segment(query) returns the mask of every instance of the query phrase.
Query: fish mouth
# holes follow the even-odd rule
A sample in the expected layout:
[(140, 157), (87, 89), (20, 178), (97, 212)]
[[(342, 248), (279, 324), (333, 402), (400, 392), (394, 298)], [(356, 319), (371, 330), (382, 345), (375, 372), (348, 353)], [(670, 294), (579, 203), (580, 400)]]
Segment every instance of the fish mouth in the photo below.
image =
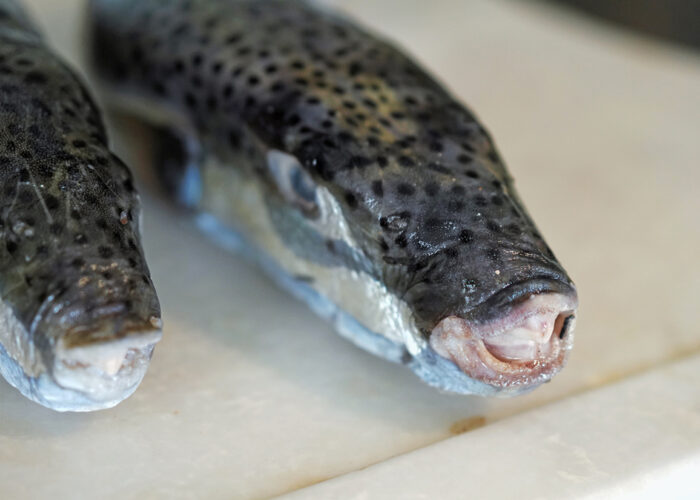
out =
[[(433, 328), (430, 338), (430, 345), (439, 355), (454, 362), (466, 375), (501, 389), (515, 389), (519, 392), (533, 388), (550, 379), (561, 370), (572, 347), (578, 302), (576, 292), (572, 286), (556, 287), (559, 291), (533, 291), (533, 283), (524, 283), (504, 290), (480, 306), (481, 311), (468, 319), (450, 315), (443, 319)], [(499, 305), (504, 314), (493, 314), (495, 304)], [(502, 306), (507, 299), (506, 308)]]
[(57, 341), (53, 361), (52, 377), (56, 384), (64, 389), (81, 393), (98, 406), (105, 408), (113, 406), (124, 399), (136, 389), (145, 375), (156, 344), (162, 337), (162, 321), (157, 316), (152, 316), (146, 321), (111, 321), (107, 319), (96, 327), (74, 327)]

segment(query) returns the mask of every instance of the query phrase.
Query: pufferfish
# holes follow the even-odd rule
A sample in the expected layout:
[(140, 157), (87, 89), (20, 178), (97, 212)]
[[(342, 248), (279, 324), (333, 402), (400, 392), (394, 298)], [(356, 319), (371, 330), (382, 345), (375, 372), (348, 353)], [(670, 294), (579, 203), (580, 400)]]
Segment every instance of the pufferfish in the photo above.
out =
[(572, 346), (577, 300), (576, 288), (541, 236), (521, 202), (493, 141), (476, 117), (419, 66), (391, 44), (316, 2), (271, 0), (92, 0), (89, 9), (89, 44), (91, 65), (109, 100), (152, 124), (157, 138), (153, 165), (168, 195), (192, 212), (202, 229), (223, 244), (246, 252), (276, 281), (333, 324), (338, 333), (365, 350), (409, 368), (428, 384), (453, 393), (514, 396), (547, 381), (561, 369)]
[(60, 411), (86, 411), (112, 407), (134, 392), (147, 370), (155, 345), (161, 337), (160, 307), (140, 243), (140, 205), (133, 178), (126, 166), (110, 150), (101, 116), (83, 82), (47, 46), (21, 5), (13, 0), (0, 0), (0, 251), (0, 373), (25, 396), (45, 406)]

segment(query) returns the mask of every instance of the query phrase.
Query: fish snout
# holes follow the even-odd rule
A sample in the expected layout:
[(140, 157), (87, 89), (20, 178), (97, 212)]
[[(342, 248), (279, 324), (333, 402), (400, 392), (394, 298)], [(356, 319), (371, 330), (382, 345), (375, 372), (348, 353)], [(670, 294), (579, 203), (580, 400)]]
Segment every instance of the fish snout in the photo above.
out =
[[(105, 403), (105, 407), (120, 402), (135, 390), (145, 375), (156, 343), (161, 339), (160, 319), (147, 324), (135, 325), (128, 331), (121, 330), (122, 336), (93, 343), (72, 345), (63, 338), (56, 344), (53, 367), (53, 378), (59, 386), (65, 389), (77, 391), (84, 394), (96, 403), (101, 402)], [(106, 321), (102, 326), (113, 330), (113, 326)]]
[[(543, 291), (536, 293), (521, 294), (505, 307), (502, 314), (492, 315), (488, 319), (451, 316), (444, 318), (433, 328), (430, 338), (430, 345), (439, 355), (452, 361), (468, 376), (509, 392), (520, 392), (533, 388), (550, 379), (564, 366), (568, 353), (572, 349), (578, 301), (575, 290), (572, 286), (569, 291)], [(503, 303), (503, 297), (496, 297), (496, 302)]]
[(155, 345), (163, 334), (158, 301), (149, 278), (118, 263), (85, 265), (80, 271), (65, 279), (70, 285), (49, 296), (37, 317), (37, 329), (51, 348), (44, 350), (45, 363), (52, 379), (61, 389), (78, 392), (98, 406), (110, 407), (129, 396), (137, 387), (146, 373)]

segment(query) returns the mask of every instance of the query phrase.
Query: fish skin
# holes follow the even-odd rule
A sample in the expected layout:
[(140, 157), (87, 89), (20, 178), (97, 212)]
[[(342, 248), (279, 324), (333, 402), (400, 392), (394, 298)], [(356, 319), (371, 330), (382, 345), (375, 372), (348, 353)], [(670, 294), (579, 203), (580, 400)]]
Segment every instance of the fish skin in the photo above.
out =
[[(186, 177), (184, 165), (210, 155), (260, 177), (260, 183), (271, 183), (264, 154), (273, 149), (293, 156), (316, 185), (328, 190), (340, 206), (362, 257), (362, 265), (395, 296), (407, 303), (424, 342), (439, 321), (451, 315), (479, 323), (503, 317), (526, 295), (555, 292), (576, 298), (574, 285), (541, 236), (518, 197), (511, 178), (487, 132), (474, 116), (420, 67), (394, 47), (341, 16), (301, 1), (127, 0), (92, 0), (90, 10), (92, 63), (105, 86), (153, 106), (166, 108), (184, 125), (174, 126), (166, 156), (179, 136), (199, 144), (192, 151), (183, 146), (179, 152), (181, 168), (160, 169), (165, 186), (187, 204), (201, 208), (198, 196), (184, 200), (180, 191)], [(429, 383), (457, 392), (519, 392), (523, 388), (466, 387), (433, 379)], [(439, 356), (426, 347), (429, 359), (414, 371), (429, 373)], [(414, 351), (403, 360), (409, 365), (418, 354)], [(550, 373), (527, 387), (541, 383), (554, 374)], [(279, 200), (280, 192), (271, 191), (271, 198)]]
[[(0, 188), (3, 194), (0, 203), (0, 291), (1, 295), (0, 372), (28, 398), (58, 411), (86, 411), (113, 406), (136, 389), (150, 358), (153, 343), (160, 337), (160, 307), (140, 243), (140, 203), (130, 170), (109, 150), (105, 128), (100, 113), (81, 79), (49, 49), (18, 1), (0, 0)], [(126, 352), (130, 364), (115, 377), (96, 370), (88, 353), (108, 351), (113, 345)], [(144, 352), (126, 351), (133, 342), (142, 346)], [(120, 388), (118, 381), (128, 377), (128, 387)]]

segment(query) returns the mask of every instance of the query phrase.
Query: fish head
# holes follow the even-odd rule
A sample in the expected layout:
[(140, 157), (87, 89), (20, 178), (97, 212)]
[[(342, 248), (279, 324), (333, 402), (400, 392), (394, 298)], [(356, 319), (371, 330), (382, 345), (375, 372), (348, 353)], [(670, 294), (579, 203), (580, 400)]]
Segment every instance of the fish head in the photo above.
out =
[[(155, 345), (161, 337), (160, 307), (140, 243), (140, 206), (131, 175), (120, 160), (98, 148), (77, 142), (78, 150), (57, 160), (54, 155), (34, 156), (31, 169), (18, 166), (8, 182), (15, 200), (6, 222), (3, 269), (8, 281), (2, 305), (12, 338), (3, 342), (11, 357), (23, 370), (30, 398), (58, 410), (84, 411), (114, 406), (135, 390), (145, 374)], [(51, 168), (57, 161), (62, 168)]]
[[(398, 254), (397, 264), (406, 275), (399, 290), (435, 353), (453, 362), (466, 375), (496, 388), (502, 394), (520, 393), (531, 389), (550, 379), (562, 368), (573, 345), (573, 333), (578, 302), (576, 288), (544, 240), (523, 206), (509, 176), (505, 175), (498, 156), (490, 145), (490, 154), (479, 154), (478, 146), (462, 176), (433, 176), (432, 180), (423, 179), (423, 193), (414, 192), (413, 197), (423, 198), (423, 203), (398, 208), (408, 219), (405, 231), (395, 236), (408, 252)], [(482, 139), (475, 142), (489, 142), (486, 132), (478, 132)]]
[[(463, 132), (438, 134), (415, 123), (409, 140), (394, 136), (390, 141), (368, 140), (362, 129), (342, 136), (323, 135), (300, 143), (292, 156), (286, 156), (285, 181), (276, 180), (281, 192), (316, 226), (331, 213), (337, 215), (326, 237), (340, 238), (357, 252), (348, 254), (354, 261), (366, 259), (362, 267), (383, 284), (391, 302), (400, 301), (409, 311), (411, 326), (403, 332), (409, 354), (416, 356), (426, 349), (454, 364), (463, 375), (485, 386), (488, 393), (513, 394), (527, 391), (548, 380), (562, 368), (573, 343), (573, 332), (578, 301), (576, 288), (543, 239), (520, 200), (514, 186), (487, 132), (468, 115)], [(268, 158), (277, 178), (285, 162)], [(441, 116), (439, 109), (430, 116)]]
[(135, 266), (135, 259), (101, 246), (93, 256), (80, 248), (80, 256), (75, 256), (69, 247), (57, 263), (61, 262), (54, 270), (57, 283), (43, 299), (36, 313), (32, 326), (40, 335), (41, 341), (50, 344), (42, 352), (46, 374), (62, 391), (73, 391), (90, 400), (97, 406), (119, 402), (139, 385), (148, 367), (155, 345), (163, 335), (158, 301), (149, 276)]

